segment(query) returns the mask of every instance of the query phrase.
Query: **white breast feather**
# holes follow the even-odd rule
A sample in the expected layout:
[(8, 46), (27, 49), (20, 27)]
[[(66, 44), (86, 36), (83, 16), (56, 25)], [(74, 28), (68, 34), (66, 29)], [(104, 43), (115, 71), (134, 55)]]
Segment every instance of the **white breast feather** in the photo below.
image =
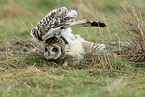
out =
[(62, 32), (62, 36), (66, 39), (70, 46), (70, 49), (68, 53), (70, 55), (73, 57), (73, 60), (77, 60), (77, 61), (84, 58), (84, 54), (85, 54), (83, 46), (81, 41), (75, 38), (74, 35), (70, 32), (72, 32), (72, 29), (70, 28), (68, 28)]

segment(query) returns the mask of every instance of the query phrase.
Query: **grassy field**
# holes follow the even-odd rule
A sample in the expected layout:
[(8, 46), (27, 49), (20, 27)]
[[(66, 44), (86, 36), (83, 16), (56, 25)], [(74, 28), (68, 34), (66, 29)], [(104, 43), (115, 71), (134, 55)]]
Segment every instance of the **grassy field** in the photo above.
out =
[[(133, 63), (137, 61), (137, 62), (144, 61), (145, 57), (144, 47), (145, 29), (144, 23), (145, 17), (145, 0), (78, 0), (0, 0), (0, 97), (145, 97), (145, 70), (144, 65)], [(69, 9), (74, 9), (78, 11), (77, 20), (81, 19), (96, 20), (104, 22), (107, 24), (107, 28), (72, 28), (74, 34), (80, 34), (85, 40), (95, 42), (102, 43), (106, 44), (107, 48), (103, 52), (98, 51), (95, 55), (88, 59), (84, 59), (81, 63), (75, 66), (62, 67), (52, 62), (48, 62), (44, 57), (42, 53), (43, 49), (42, 43), (36, 43), (29, 33), (30, 30), (34, 28), (38, 21), (39, 21), (50, 11), (56, 8), (63, 7), (61, 6), (65, 6)], [(121, 56), (116, 52), (120, 52), (120, 49), (129, 54), (135, 54), (128, 57)], [(135, 43), (133, 41), (136, 39), (143, 41)], [(138, 56), (138, 54), (142, 53), (142, 56)]]

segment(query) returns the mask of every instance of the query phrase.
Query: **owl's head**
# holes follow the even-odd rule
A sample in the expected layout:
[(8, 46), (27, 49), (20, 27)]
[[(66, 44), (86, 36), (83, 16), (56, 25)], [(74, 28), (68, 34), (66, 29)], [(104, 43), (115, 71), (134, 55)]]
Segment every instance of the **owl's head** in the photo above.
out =
[(63, 59), (65, 55), (65, 44), (64, 40), (58, 37), (54, 37), (50, 38), (46, 40), (45, 39), (44, 48), (44, 55), (46, 59), (50, 60), (54, 60), (55, 61), (56, 60)]

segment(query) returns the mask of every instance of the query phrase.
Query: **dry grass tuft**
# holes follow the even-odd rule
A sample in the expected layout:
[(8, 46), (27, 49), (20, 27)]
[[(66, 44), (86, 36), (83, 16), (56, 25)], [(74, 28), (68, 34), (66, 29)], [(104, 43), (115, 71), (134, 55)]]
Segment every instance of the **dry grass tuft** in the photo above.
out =
[(128, 20), (122, 22), (125, 24), (124, 28), (125, 28), (127, 33), (129, 34), (131, 39), (127, 42), (126, 43), (124, 46), (123, 45), (120, 51), (119, 49), (119, 55), (126, 56), (127, 56), (129, 60), (130, 60), (136, 64), (140, 64), (145, 65), (145, 27), (144, 20), (142, 16), (142, 11), (144, 10), (141, 10), (139, 6), (136, 8), (133, 6), (135, 5), (129, 4), (131, 9), (131, 13), (129, 13), (129, 11), (122, 6), (128, 15)]

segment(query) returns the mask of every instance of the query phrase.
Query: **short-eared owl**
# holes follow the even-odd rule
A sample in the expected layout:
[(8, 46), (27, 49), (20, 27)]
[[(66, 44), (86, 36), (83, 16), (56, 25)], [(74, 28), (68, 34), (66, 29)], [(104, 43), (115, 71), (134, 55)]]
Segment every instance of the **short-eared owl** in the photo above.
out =
[[(44, 46), (44, 55), (46, 59), (51, 60), (67, 59), (70, 58), (75, 61), (72, 62), (77, 62), (84, 57), (85, 52), (88, 48), (90, 49), (92, 45), (93, 46), (91, 42), (84, 41), (84, 40), (77, 35), (74, 35), (70, 32), (72, 32), (71, 27), (75, 26), (80, 27), (78, 26), (87, 27), (106, 27), (106, 25), (104, 23), (96, 21), (89, 21), (85, 20), (75, 21), (76, 15), (77, 17), (77, 12), (74, 10), (69, 10), (65, 7), (63, 7), (61, 8), (55, 9), (50, 12), (37, 24), (35, 29), (31, 30), (31, 34), (33, 37), (34, 38), (40, 41), (45, 41)], [(86, 42), (89, 47), (85, 47), (85, 44)]]

